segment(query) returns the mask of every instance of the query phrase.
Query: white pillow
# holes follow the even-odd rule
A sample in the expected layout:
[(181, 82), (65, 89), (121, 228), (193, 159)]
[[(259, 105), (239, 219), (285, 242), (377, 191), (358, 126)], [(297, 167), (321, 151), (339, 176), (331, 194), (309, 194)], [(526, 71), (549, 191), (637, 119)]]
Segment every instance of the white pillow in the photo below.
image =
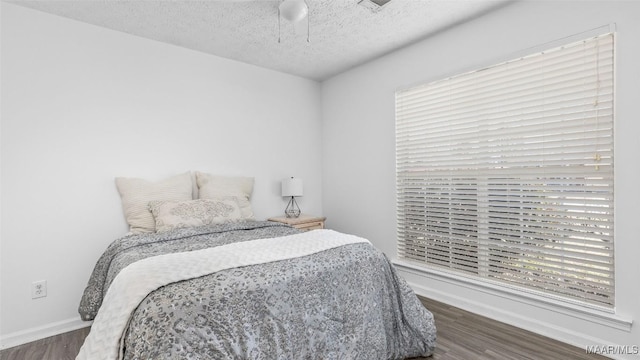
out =
[(128, 224), (129, 224), (131, 233), (155, 232), (155, 221), (148, 207), (149, 202), (160, 200), (192, 200), (192, 187), (191, 174), (188, 172), (157, 182), (153, 182), (137, 178), (130, 178), (118, 177), (115, 179), (118, 190), (120, 194), (125, 217)]
[(236, 197), (227, 197), (215, 199), (201, 199), (181, 201), (150, 201), (149, 208), (155, 220), (155, 229), (158, 233), (168, 231), (179, 228), (192, 227), (238, 221), (242, 219), (240, 208)]
[(243, 219), (254, 219), (254, 214), (251, 206), (250, 199), (252, 194), (254, 183), (254, 178), (250, 177), (235, 177), (217, 176), (200, 172), (196, 172), (196, 182), (198, 187), (199, 199), (218, 199), (222, 197), (236, 197), (238, 201)]

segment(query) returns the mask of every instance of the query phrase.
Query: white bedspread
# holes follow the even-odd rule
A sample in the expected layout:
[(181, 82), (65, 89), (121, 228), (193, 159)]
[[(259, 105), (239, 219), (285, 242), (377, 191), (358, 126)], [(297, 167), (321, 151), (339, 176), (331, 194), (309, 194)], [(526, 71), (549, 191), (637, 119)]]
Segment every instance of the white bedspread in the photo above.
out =
[(116, 276), (109, 289), (87, 337), (76, 359), (88, 359), (92, 360), (103, 359), (119, 359), (121, 355), (121, 342), (130, 317), (140, 303), (150, 292), (168, 284), (197, 277), (232, 268), (295, 258), (309, 255), (326, 250), (349, 244), (369, 242), (365, 239), (328, 230), (316, 230), (308, 232), (282, 237), (241, 242), (195, 251), (156, 256), (139, 261), (126, 267)]

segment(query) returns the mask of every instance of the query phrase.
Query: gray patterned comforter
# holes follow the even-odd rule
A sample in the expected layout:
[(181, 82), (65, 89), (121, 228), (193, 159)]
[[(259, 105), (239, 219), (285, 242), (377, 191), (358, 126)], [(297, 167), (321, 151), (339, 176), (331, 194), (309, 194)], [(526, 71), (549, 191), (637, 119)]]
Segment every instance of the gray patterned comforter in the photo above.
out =
[[(205, 276), (171, 284), (151, 292), (133, 313), (124, 340), (124, 359), (397, 359), (431, 355), (435, 345), (436, 332), (433, 318), (382, 253), (365, 242), (331, 249), (309, 256), (225, 270)], [(95, 317), (110, 283), (121, 269), (138, 260), (153, 256), (174, 252), (190, 251), (242, 241), (283, 236), (299, 231), (277, 223), (257, 221), (178, 230), (159, 234), (144, 234), (125, 237), (113, 242), (98, 261), (80, 303), (79, 312), (85, 321)]]

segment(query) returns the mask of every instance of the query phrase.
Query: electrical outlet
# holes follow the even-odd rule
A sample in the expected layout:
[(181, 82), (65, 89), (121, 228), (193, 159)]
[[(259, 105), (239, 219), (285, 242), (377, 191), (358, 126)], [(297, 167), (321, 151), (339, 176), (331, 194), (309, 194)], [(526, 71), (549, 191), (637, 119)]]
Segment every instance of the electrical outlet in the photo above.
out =
[(32, 283), (31, 289), (32, 299), (40, 298), (48, 296), (47, 295), (47, 284), (46, 280), (40, 280), (42, 281), (37, 281)]

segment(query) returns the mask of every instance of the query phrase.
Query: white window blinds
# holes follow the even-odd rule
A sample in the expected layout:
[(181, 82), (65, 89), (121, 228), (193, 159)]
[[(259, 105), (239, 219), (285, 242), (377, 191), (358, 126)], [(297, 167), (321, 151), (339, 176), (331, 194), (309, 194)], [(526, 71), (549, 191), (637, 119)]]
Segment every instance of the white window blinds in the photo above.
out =
[(396, 92), (396, 143), (398, 254), (400, 258), (509, 286), (586, 305), (614, 307), (613, 166), (613, 93), (614, 35), (607, 34), (472, 72)]

